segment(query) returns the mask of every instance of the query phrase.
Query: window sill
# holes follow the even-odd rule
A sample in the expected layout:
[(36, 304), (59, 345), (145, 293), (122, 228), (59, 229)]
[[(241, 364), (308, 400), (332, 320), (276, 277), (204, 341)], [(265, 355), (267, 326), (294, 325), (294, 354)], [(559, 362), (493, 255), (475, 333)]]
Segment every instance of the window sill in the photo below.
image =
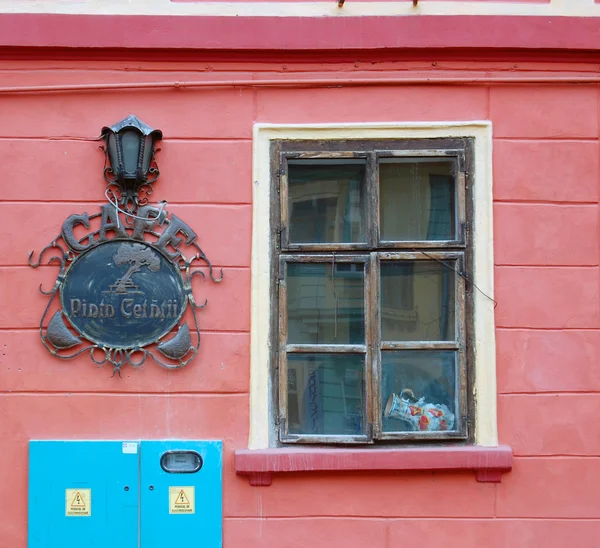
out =
[(370, 448), (357, 449), (289, 447), (258, 450), (235, 450), (235, 470), (238, 475), (247, 476), (251, 486), (267, 486), (271, 484), (273, 474), (328, 471), (334, 472), (347, 471), (420, 471), (439, 470), (443, 471), (472, 470), (478, 482), (501, 482), (502, 474), (512, 470), (512, 448), (508, 446), (485, 447), (481, 446), (446, 446), (442, 447)]

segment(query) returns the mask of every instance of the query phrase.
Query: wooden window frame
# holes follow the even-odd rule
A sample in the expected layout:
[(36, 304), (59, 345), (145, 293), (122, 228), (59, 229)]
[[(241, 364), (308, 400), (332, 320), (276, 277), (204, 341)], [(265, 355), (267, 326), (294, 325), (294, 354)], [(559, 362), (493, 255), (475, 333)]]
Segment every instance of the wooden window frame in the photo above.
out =
[[(470, 229), (473, 211), (472, 199), (473, 139), (468, 137), (446, 138), (365, 140), (308, 140), (304, 141), (272, 140), (271, 145), (272, 202), (270, 222), (272, 258), (271, 273), (277, 285), (276, 296), (271, 303), (271, 330), (273, 334), (271, 363), (273, 375), (272, 394), (276, 415), (275, 422), (280, 443), (321, 444), (339, 443), (344, 444), (438, 441), (474, 442), (474, 421), (473, 374), (469, 365), (474, 359), (471, 341), (473, 320), (473, 287), (468, 281), (472, 276), (472, 237)], [(287, 352), (315, 352), (316, 348), (309, 345), (290, 345), (286, 344), (287, 326), (285, 264), (289, 262), (313, 262), (326, 263), (337, 262), (363, 262), (365, 266), (365, 345), (318, 345), (318, 352), (356, 352), (365, 354), (365, 415), (367, 426), (365, 435), (298, 435), (287, 432)], [(332, 243), (306, 244), (289, 242), (287, 199), (287, 161), (291, 159), (364, 159), (366, 167), (365, 178), (365, 203), (367, 207), (365, 218), (365, 242), (358, 244)], [(419, 156), (455, 158), (457, 167), (455, 182), (456, 215), (454, 240), (424, 241), (392, 241), (380, 239), (378, 160), (382, 158), (414, 158)], [(457, 351), (457, 400), (455, 429), (448, 432), (384, 432), (382, 426), (381, 369), (381, 350), (450, 349)], [(455, 299), (457, 332), (454, 341), (387, 342), (381, 339), (379, 299), (380, 263), (391, 260), (435, 260), (440, 262), (455, 261)]]

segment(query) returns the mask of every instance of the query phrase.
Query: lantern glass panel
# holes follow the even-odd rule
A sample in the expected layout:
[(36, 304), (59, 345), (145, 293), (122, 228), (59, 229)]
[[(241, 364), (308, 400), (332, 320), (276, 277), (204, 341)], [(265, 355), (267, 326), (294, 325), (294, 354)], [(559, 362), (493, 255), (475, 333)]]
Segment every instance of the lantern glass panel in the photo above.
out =
[(145, 141), (144, 155), (142, 168), (145, 175), (147, 176), (152, 156), (153, 144), (153, 135), (149, 135), (144, 137)]
[(135, 176), (137, 168), (141, 135), (135, 130), (127, 130), (120, 134), (121, 138), (124, 170), (126, 175), (131, 176)]
[(106, 140), (110, 162), (112, 168), (114, 173), (116, 173), (119, 165), (118, 159), (117, 144), (117, 138), (115, 134), (111, 132), (106, 134)]

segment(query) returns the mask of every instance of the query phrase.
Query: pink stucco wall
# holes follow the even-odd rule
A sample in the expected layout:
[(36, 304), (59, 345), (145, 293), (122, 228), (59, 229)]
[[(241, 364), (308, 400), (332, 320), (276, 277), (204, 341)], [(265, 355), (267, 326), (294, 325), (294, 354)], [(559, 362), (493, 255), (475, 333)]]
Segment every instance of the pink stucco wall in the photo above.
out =
[[(283, 74), (319, 78), (342, 74), (363, 78), (436, 76), (473, 75), (482, 79), (475, 85), (458, 84), (284, 89), (231, 88), (184, 90), (143, 90), (0, 94), (0, 154), (3, 170), (0, 204), (3, 231), (0, 252), (0, 547), (25, 548), (27, 525), (27, 440), (32, 439), (214, 438), (224, 440), (224, 547), (414, 547), (597, 547), (600, 536), (600, 503), (597, 486), (600, 475), (600, 406), (599, 195), (600, 85), (552, 83), (553, 76), (573, 70), (568, 64), (447, 61), (433, 65), (424, 61), (373, 63), (247, 62), (0, 61), (2, 86), (20, 86), (179, 80), (271, 78)], [(498, 484), (476, 483), (472, 473), (356, 473), (288, 475), (275, 478), (271, 487), (252, 487), (233, 471), (233, 449), (248, 447), (252, 129), (253, 122), (326, 122), (492, 120), (494, 137), (495, 261), (499, 427), (500, 442), (514, 447), (514, 469)], [(180, 213), (199, 235), (199, 243), (216, 266), (224, 267), (224, 282), (202, 286), (210, 304), (200, 315), (203, 339), (198, 359), (181, 371), (167, 372), (149, 363), (139, 370), (123, 370), (123, 379), (110, 378), (110, 368), (97, 368), (86, 356), (64, 363), (49, 356), (39, 341), (38, 323), (46, 303), (37, 286), (54, 281), (54, 267), (28, 268), (27, 255), (55, 238), (67, 214), (96, 210), (103, 201), (102, 155), (95, 140), (102, 127), (132, 113), (165, 133), (158, 159), (162, 175), (153, 198), (169, 200), (171, 212)], [(486, 81), (509, 70), (513, 77), (543, 70), (547, 81), (539, 84), (499, 84)], [(582, 73), (596, 71), (594, 63), (577, 65)]]

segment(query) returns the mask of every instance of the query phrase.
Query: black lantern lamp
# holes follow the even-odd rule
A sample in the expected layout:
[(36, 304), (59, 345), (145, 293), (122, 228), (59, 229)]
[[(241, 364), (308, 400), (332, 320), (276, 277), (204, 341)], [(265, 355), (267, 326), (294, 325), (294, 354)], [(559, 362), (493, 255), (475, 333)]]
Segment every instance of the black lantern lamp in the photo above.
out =
[(108, 162), (104, 170), (104, 177), (111, 188), (115, 184), (120, 192), (120, 204), (128, 211), (133, 211), (147, 199), (140, 201), (139, 193), (143, 186), (147, 194), (151, 194), (151, 185), (159, 178), (159, 172), (154, 155), (156, 142), (162, 139), (162, 132), (145, 124), (134, 115), (130, 116), (111, 126), (102, 128), (102, 135), (106, 144), (105, 151)]

